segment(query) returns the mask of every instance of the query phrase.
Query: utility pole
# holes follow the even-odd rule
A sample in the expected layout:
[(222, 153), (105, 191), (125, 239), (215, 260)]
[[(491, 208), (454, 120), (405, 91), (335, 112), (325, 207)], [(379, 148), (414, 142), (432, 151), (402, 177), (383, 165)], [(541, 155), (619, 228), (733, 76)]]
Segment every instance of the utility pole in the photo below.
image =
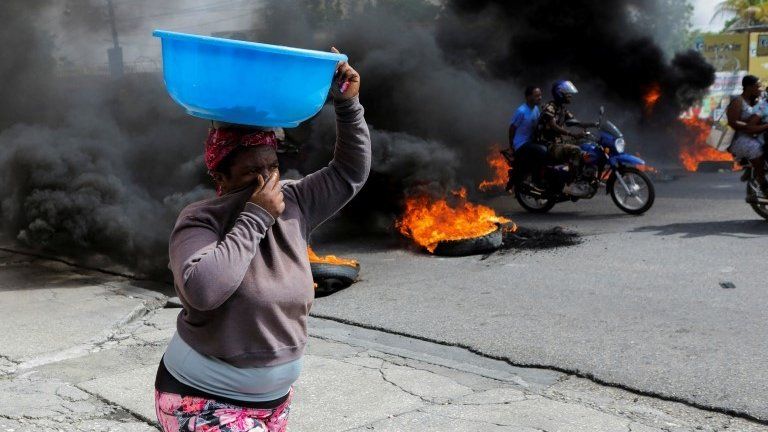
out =
[(108, 11), (111, 27), (114, 48), (119, 48), (119, 44), (118, 35), (116, 27), (116, 23), (113, 4), (111, 0), (107, 0), (108, 7)]
[(109, 70), (113, 78), (118, 78), (122, 76), (124, 72), (122, 48), (119, 45), (118, 33), (117, 32), (115, 15), (112, 0), (107, 0), (108, 12), (111, 28), (113, 43), (113, 47), (108, 49)]

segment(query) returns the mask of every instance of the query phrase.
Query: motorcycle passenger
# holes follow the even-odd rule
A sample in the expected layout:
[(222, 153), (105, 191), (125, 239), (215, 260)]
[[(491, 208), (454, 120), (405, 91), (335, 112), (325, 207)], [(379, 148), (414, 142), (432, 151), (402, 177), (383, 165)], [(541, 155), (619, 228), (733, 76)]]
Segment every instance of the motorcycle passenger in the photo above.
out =
[(738, 96), (733, 98), (727, 109), (728, 125), (735, 130), (734, 140), (728, 149), (736, 159), (748, 159), (752, 167), (754, 178), (759, 187), (763, 197), (768, 197), (768, 180), (766, 180), (765, 157), (760, 135), (768, 130), (768, 124), (749, 121), (757, 114), (756, 110), (758, 99), (761, 93), (759, 79), (753, 75), (746, 75), (742, 80), (743, 92)]
[(567, 105), (571, 103), (573, 96), (579, 92), (572, 82), (565, 80), (559, 80), (552, 87), (553, 100), (543, 106), (537, 129), (539, 141), (547, 145), (549, 158), (558, 163), (568, 163), (572, 174), (571, 182), (563, 187), (563, 192), (576, 197), (585, 196), (589, 194), (589, 187), (584, 181), (577, 181), (582, 158), (582, 149), (573, 143), (577, 139), (583, 138), (586, 134), (581, 131), (573, 132), (565, 128), (566, 121), (574, 118), (573, 114), (567, 109)]
[(516, 181), (522, 179), (524, 174), (532, 172), (534, 183), (536, 183), (542, 167), (546, 160), (547, 152), (546, 147), (533, 141), (540, 115), (540, 105), (543, 96), (539, 87), (529, 86), (524, 90), (525, 102), (518, 107), (510, 120), (509, 131), (509, 142), (510, 148), (514, 153), (514, 167), (507, 186), (507, 190), (511, 190)]

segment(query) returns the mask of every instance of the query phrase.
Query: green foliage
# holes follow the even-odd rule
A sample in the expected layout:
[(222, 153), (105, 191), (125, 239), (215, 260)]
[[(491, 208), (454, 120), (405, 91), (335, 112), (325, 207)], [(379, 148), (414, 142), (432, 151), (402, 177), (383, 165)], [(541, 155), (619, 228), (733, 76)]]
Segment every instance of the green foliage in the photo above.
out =
[(768, 24), (768, 0), (723, 0), (717, 5), (715, 14), (712, 19), (720, 17), (731, 17), (726, 21), (725, 30), (735, 27), (749, 26), (763, 24)]
[(734, 17), (729, 19), (724, 22), (724, 26), (722, 31), (726, 31), (731, 28), (736, 27), (736, 24), (742, 20), (738, 17)]

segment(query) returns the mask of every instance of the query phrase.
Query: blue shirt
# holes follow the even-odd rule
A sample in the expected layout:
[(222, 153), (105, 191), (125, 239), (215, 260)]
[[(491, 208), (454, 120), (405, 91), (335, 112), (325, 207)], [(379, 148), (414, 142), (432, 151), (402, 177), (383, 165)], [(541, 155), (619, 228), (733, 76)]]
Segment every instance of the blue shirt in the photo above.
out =
[(510, 121), (510, 125), (517, 127), (513, 141), (513, 146), (515, 150), (519, 149), (523, 144), (529, 142), (535, 130), (540, 114), (540, 110), (537, 105), (532, 108), (528, 105), (524, 103), (517, 108)]

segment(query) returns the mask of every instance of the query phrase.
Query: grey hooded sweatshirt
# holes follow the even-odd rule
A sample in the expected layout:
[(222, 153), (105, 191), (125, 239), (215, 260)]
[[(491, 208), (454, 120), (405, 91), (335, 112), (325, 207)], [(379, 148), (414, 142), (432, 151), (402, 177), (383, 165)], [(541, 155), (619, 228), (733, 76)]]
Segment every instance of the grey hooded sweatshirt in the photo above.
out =
[(176, 290), (184, 307), (178, 316), (177, 329), (180, 337), (197, 352), (217, 358), (237, 367), (262, 367), (278, 365), (302, 357), (307, 338), (307, 318), (315, 295), (306, 247), (309, 233), (317, 226), (340, 210), (363, 186), (370, 170), (371, 158), (370, 135), (364, 117), (363, 107), (356, 98), (335, 103), (337, 122), (337, 138), (333, 159), (328, 166), (300, 180), (281, 182), (286, 207), (282, 214), (276, 221), (266, 210), (248, 201), (252, 192), (251, 188), (191, 204), (180, 213), (170, 239), (170, 263)]

